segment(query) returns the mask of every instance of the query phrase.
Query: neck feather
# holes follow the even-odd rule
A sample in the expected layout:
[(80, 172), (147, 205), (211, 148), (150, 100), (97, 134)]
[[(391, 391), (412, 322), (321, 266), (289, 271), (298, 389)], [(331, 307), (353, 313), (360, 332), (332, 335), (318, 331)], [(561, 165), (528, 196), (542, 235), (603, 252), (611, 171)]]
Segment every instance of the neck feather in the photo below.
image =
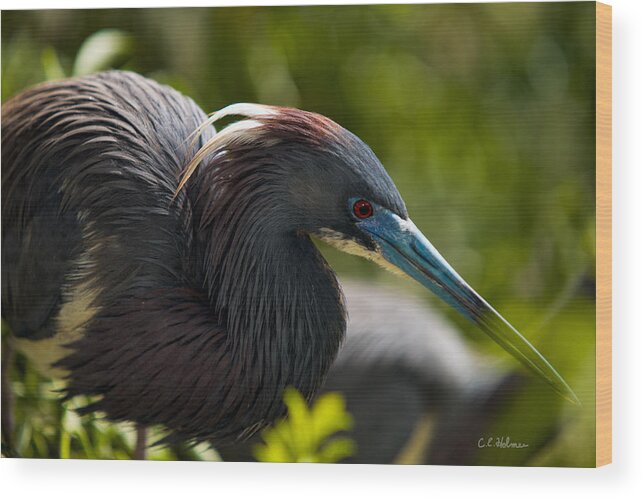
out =
[(288, 227), (288, 218), (278, 201), (285, 199), (277, 184), (264, 176), (259, 179), (247, 174), (224, 183), (211, 178), (197, 183), (203, 191), (194, 193), (193, 209), (197, 231), (197, 269), (215, 314), (227, 332), (230, 351), (238, 367), (266, 389), (276, 390), (275, 399), (280, 402), (283, 389), (291, 384), (310, 399), (319, 387), (336, 355), (344, 336), (346, 324), (344, 302), (335, 275), (307, 235)]

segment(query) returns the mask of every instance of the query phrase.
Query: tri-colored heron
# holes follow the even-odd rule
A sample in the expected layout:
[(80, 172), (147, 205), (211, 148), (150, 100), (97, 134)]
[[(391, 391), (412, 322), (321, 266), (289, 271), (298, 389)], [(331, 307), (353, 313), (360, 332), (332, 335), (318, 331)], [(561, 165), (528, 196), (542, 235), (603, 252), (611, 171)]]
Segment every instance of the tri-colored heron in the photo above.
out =
[[(2, 312), (19, 344), (37, 362), (67, 378), (66, 397), (84, 394), (97, 397), (84, 411), (101, 410), (112, 420), (130, 420), (142, 425), (162, 423), (180, 438), (228, 442), (251, 434), (282, 414), (281, 391), (291, 384), (310, 399), (318, 389), (341, 344), (346, 325), (345, 310), (336, 277), (310, 239), (315, 237), (414, 278), (464, 315), (562, 395), (576, 401), (573, 391), (547, 360), (456, 273), (411, 221), (399, 192), (373, 152), (358, 137), (321, 115), (294, 109), (253, 104), (231, 104), (208, 119), (192, 100), (169, 88), (129, 72), (107, 72), (87, 77), (47, 83), (27, 90), (4, 104), (2, 123)], [(211, 124), (228, 115), (242, 118), (217, 133)]]

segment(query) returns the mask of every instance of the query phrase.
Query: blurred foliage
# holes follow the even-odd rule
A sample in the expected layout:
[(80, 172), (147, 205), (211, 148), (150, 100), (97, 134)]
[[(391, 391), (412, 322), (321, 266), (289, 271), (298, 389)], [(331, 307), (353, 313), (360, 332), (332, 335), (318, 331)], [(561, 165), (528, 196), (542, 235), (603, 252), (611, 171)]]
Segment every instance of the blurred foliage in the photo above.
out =
[[(530, 376), (517, 394), (508, 398), (506, 402), (482, 437), (510, 437), (512, 441), (528, 443), (529, 447), (522, 449), (508, 449), (493, 447), (480, 449), (476, 456), (476, 465), (582, 466), (593, 467), (595, 462), (594, 445), (594, 384), (595, 380), (594, 365), (589, 363), (587, 359), (593, 359), (595, 348), (594, 338), (586, 332), (592, 331), (595, 324), (594, 315), (588, 313), (588, 303), (577, 303), (566, 307), (547, 326), (538, 347), (545, 357), (566, 373), (567, 379), (581, 400), (581, 407), (570, 404), (555, 393), (543, 382)], [(525, 317), (538, 317), (538, 308), (522, 306)]]
[(336, 393), (326, 393), (318, 397), (310, 409), (303, 397), (295, 388), (287, 388), (284, 394), (284, 400), (288, 410), (288, 416), (263, 432), (262, 436), (265, 443), (257, 445), (253, 451), (257, 460), (265, 462), (294, 462), (327, 463), (337, 462), (353, 454), (355, 445), (351, 439), (346, 437), (333, 437), (335, 433), (352, 429), (353, 422), (352, 417), (346, 410), (344, 401), (341, 395)]
[[(551, 360), (585, 403), (580, 410), (553, 398), (536, 382), (497, 420), (495, 432), (529, 439), (542, 447), (533, 464), (586, 466), (593, 462), (594, 433), (595, 279), (595, 77), (594, 2), (536, 3), (218, 8), (4, 11), (2, 37), (2, 101), (28, 86), (44, 80), (111, 67), (133, 70), (175, 87), (196, 100), (207, 112), (241, 101), (297, 106), (327, 115), (364, 139), (381, 159), (399, 189), (416, 224), (450, 262), (488, 300)], [(40, 443), (31, 455), (59, 455), (61, 421), (78, 429), (73, 417), (48, 397), (50, 387), (23, 362), (16, 367), (16, 387), (25, 405), (19, 419)], [(322, 251), (339, 274), (414, 289), (456, 322), (473, 345), (504, 364), (515, 366), (504, 352), (416, 285), (391, 276), (367, 262), (323, 246)], [(518, 454), (483, 448), (479, 463), (509, 463)], [(553, 420), (563, 428), (553, 443), (537, 433)], [(123, 456), (131, 452), (131, 441), (117, 435), (107, 439)], [(100, 421), (81, 423), (91, 442), (99, 442)], [(71, 455), (83, 446), (81, 436), (71, 432)], [(41, 423), (50, 429), (37, 436)]]
[(84, 41), (75, 59), (72, 74), (75, 76), (80, 76), (119, 66), (131, 56), (131, 38), (119, 30), (107, 30), (101, 30), (93, 34)]

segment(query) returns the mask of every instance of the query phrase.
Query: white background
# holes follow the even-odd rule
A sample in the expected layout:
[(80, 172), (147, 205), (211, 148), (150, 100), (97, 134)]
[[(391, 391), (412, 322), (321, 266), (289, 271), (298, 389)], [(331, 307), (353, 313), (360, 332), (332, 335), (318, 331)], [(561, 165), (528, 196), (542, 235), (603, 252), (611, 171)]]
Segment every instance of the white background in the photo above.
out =
[[(48, 499), (73, 497), (110, 498), (135, 496), (148, 498), (233, 497), (275, 497), (328, 498), (350, 496), (360, 499), (416, 496), (438, 498), (466, 497), (475, 498), (544, 498), (643, 497), (643, 373), (643, 306), (641, 302), (643, 279), (643, 249), (641, 242), (643, 193), (642, 128), (643, 4), (640, 0), (609, 0), (613, 7), (613, 147), (614, 180), (613, 193), (613, 256), (614, 418), (614, 464), (598, 469), (488, 468), (344, 465), (276, 465), (266, 464), (16, 460), (0, 459), (0, 489), (5, 498), (44, 497)], [(223, 2), (219, 0), (197, 1), (110, 0), (60, 1), (0, 0), (1, 9), (52, 8), (126, 7), (301, 4), (306, 3), (391, 3), (354, 0), (350, 2), (262, 1)]]

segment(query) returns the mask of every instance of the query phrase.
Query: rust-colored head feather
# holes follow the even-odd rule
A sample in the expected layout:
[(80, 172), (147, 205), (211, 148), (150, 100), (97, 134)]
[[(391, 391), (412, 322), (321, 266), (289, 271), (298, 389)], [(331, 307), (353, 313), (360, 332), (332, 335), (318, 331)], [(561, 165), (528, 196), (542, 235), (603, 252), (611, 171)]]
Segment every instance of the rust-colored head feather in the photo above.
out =
[(325, 138), (330, 139), (341, 140), (341, 127), (331, 120), (321, 115), (292, 108), (281, 107), (250, 103), (236, 103), (228, 106), (211, 114), (209, 118), (197, 128), (191, 136), (193, 144), (199, 139), (203, 132), (224, 117), (233, 116), (242, 116), (246, 118), (229, 125), (216, 134), (202, 146), (186, 166), (182, 174), (176, 193), (178, 194), (204, 159), (211, 154), (225, 150), (237, 144), (255, 142), (264, 146), (286, 138), (297, 138), (306, 140), (314, 144)]

